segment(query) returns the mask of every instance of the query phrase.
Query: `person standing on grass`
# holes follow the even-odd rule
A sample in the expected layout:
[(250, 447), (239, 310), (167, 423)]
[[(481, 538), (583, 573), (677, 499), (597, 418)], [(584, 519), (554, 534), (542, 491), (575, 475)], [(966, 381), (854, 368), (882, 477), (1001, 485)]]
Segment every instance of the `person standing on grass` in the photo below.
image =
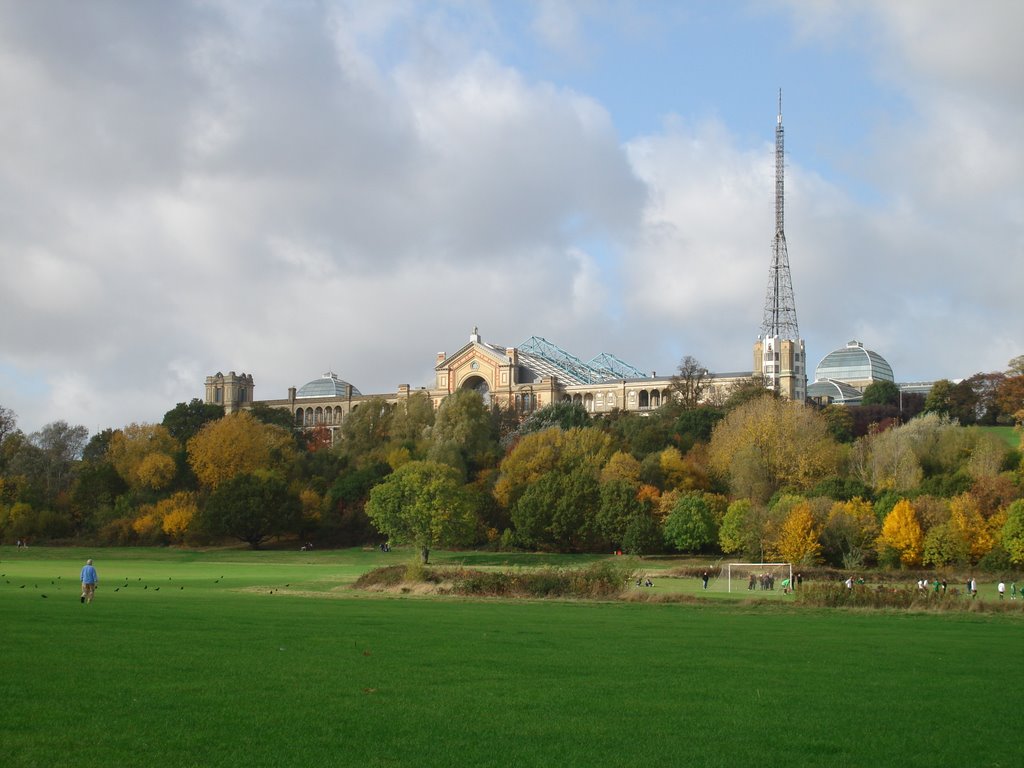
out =
[(702, 576), (703, 590), (707, 590), (708, 586), (709, 576), (707, 572), (708, 571), (704, 571)]
[(1005, 585), (1004, 581), (999, 581), (997, 587), (999, 600), (1003, 600), (1005, 595)]
[(81, 573), (82, 592), (80, 600), (81, 603), (92, 602), (96, 587), (98, 583), (98, 575), (93, 563), (93, 559), (87, 559), (86, 563), (83, 567)]
[(1011, 595), (1010, 600), (1016, 600), (1017, 589), (1015, 581), (1012, 581), (1010, 587)]

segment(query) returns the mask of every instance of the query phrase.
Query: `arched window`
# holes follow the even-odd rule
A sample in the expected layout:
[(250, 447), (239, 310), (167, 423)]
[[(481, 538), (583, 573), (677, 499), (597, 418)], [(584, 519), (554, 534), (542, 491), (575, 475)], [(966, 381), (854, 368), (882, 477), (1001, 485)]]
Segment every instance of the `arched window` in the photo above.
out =
[(660, 405), (660, 393), (657, 389), (651, 392), (650, 408), (658, 408)]
[(650, 405), (649, 396), (647, 390), (643, 390), (639, 392), (639, 396), (638, 407), (643, 410), (644, 409), (649, 409)]
[(302, 408), (297, 408), (294, 415), (294, 422), (295, 426), (301, 427), (303, 424), (304, 416), (304, 412)]
[(583, 404), (585, 408), (588, 412), (593, 412), (594, 408), (594, 399), (592, 393), (587, 393), (583, 398)]

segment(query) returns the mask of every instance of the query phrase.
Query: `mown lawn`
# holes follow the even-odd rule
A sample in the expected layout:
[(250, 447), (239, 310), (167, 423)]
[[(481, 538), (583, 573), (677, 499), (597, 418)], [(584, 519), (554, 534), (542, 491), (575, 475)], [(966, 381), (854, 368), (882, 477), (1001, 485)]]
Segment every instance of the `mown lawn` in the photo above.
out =
[(94, 552), (103, 583), (93, 606), (80, 605), (75, 581), (84, 551), (51, 550), (22, 553), (0, 547), (0, 690), (4, 703), (0, 734), (4, 766), (392, 766), (899, 765), (904, 766), (1019, 765), (1019, 717), (1024, 700), (1018, 653), (1024, 620), (1015, 616), (976, 614), (919, 615), (825, 611), (717, 599), (701, 605), (480, 601), (354, 595), (345, 585), (384, 556), (377, 553), (185, 553), (127, 550)]

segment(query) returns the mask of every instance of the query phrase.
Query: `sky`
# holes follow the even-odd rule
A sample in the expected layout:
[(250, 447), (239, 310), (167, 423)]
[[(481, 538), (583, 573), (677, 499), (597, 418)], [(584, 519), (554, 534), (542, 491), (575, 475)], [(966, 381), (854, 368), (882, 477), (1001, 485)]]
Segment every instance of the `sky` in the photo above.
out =
[(160, 419), (177, 403), (204, 396), (204, 377), (229, 370), (254, 376), (256, 399), (276, 399), (331, 370), (366, 394), (432, 385), (436, 353), (458, 351), (476, 326), (485, 341), (508, 347), (540, 335), (586, 361), (607, 351), (645, 371), (669, 375), (688, 354), (718, 373), (749, 370), (764, 308), (774, 231), (774, 135), (780, 88), (786, 141), (786, 234), (799, 324), (811, 366), (854, 338), (886, 357), (900, 382), (954, 378), (1003, 369), (1024, 347), (1024, 45), (1024, 4), (991, 0), (693, 2), (648, 0), (265, 1), (0, 0), (0, 397), (26, 434), (59, 419), (97, 431)]

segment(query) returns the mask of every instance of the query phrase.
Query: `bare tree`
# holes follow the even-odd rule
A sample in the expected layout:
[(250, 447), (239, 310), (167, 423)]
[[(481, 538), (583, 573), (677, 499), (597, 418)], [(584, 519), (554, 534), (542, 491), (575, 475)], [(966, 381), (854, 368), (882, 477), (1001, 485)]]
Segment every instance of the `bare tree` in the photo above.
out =
[(671, 381), (677, 403), (685, 410), (692, 410), (700, 405), (707, 386), (708, 370), (694, 357), (687, 355), (681, 361), (676, 372)]

